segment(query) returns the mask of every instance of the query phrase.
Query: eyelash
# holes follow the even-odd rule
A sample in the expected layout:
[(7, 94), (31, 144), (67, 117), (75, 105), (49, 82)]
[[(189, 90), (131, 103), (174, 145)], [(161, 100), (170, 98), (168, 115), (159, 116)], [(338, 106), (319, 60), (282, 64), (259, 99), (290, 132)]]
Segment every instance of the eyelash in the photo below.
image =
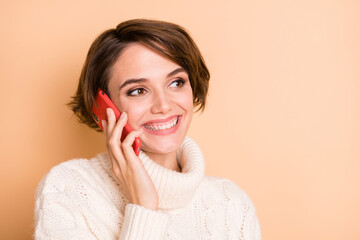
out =
[[(138, 96), (143, 94), (145, 93), (139, 93), (135, 95), (133, 95), (134, 92), (139, 91), (148, 91), (144, 88), (141, 87), (139, 88), (132, 89), (126, 92), (127, 96)], [(181, 78), (177, 79), (170, 83), (169, 86), (173, 84), (174, 83), (180, 83), (180, 86), (176, 86), (175, 88), (181, 88), (185, 83), (186, 82), (182, 79)]]
[(181, 86), (176, 86), (178, 87), (182, 87), (185, 83), (186, 82), (182, 79), (180, 78), (178, 79), (177, 79), (170, 83), (170, 85), (171, 85), (176, 82), (181, 84), (179, 85)]

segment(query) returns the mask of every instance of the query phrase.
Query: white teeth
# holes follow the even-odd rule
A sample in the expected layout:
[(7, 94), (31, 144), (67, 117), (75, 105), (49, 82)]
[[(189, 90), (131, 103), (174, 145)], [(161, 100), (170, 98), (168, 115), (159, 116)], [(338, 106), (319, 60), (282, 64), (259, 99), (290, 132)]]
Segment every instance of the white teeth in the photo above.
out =
[(146, 125), (144, 126), (145, 128), (153, 131), (157, 131), (167, 129), (174, 127), (177, 123), (178, 122), (178, 118), (175, 118), (172, 122), (164, 124), (150, 125)]

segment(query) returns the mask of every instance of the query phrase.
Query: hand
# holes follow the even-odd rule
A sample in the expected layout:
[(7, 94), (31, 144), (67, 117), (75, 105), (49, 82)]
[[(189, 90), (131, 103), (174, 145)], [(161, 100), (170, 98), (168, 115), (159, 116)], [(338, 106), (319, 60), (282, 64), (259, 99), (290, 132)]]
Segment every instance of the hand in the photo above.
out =
[(142, 129), (130, 132), (122, 142), (120, 140), (123, 128), (127, 121), (127, 115), (124, 111), (117, 122), (116, 121), (115, 115), (112, 109), (108, 108), (107, 113), (108, 121), (103, 121), (104, 134), (106, 143), (107, 151), (112, 164), (112, 171), (117, 180), (118, 181), (123, 192), (130, 202), (150, 209), (157, 210), (159, 202), (158, 197), (158, 193), (140, 158), (135, 153), (132, 147), (134, 140), (142, 134)]

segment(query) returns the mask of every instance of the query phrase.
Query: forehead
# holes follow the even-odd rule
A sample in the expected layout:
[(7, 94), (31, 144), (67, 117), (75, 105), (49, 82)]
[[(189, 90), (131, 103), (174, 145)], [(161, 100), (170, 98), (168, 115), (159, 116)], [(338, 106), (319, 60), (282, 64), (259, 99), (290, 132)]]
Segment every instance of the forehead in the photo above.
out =
[(111, 75), (111, 79), (116, 79), (119, 81), (124, 81), (129, 78), (152, 78), (163, 77), (174, 70), (180, 67), (179, 65), (162, 56), (161, 54), (146, 46), (142, 44), (138, 43), (132, 43), (124, 49), (114, 64), (112, 68)]

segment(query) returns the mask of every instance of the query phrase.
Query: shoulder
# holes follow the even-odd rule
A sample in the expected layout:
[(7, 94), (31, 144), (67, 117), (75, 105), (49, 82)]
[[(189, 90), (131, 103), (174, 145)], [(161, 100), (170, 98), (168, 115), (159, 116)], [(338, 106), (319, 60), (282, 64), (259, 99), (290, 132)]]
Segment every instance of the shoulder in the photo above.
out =
[(56, 213), (60, 216), (56, 219), (65, 219), (69, 223), (73, 222), (73, 217), (69, 210), (73, 212), (77, 209), (76, 204), (72, 201), (73, 193), (76, 188), (76, 183), (80, 172), (84, 172), (83, 167), (88, 164), (88, 159), (74, 159), (60, 164), (54, 167), (42, 178), (37, 187), (35, 195), (35, 220), (37, 227), (41, 228), (43, 225), (38, 225), (41, 222), (57, 222), (50, 217)]
[(224, 194), (224, 196), (230, 199), (239, 200), (247, 200), (250, 198), (249, 197), (244, 190), (231, 180), (229, 179), (211, 176), (205, 176), (202, 185), (205, 189), (209, 190), (211, 189), (215, 190), (220, 193)]
[(243, 216), (247, 216), (251, 215), (255, 217), (256, 213), (255, 207), (252, 201), (248, 195), (244, 190), (231, 180), (223, 178), (209, 176), (205, 176), (203, 181), (201, 185), (202, 196), (207, 199), (206, 201), (211, 204), (217, 204), (223, 206), (223, 207), (232, 209), (235, 212)]
[(202, 199), (208, 206), (212, 206), (220, 211), (225, 213), (226, 217), (234, 227), (234, 229), (241, 229), (241, 235), (246, 239), (261, 239), (261, 235), (259, 222), (257, 216), (255, 207), (252, 201), (246, 192), (231, 180), (217, 177), (205, 176), (201, 185), (203, 190)]
[[(52, 239), (52, 236), (65, 236), (64, 239), (95, 239), (93, 235), (96, 231), (106, 233), (105, 228), (110, 225), (108, 219), (114, 222), (115, 227), (111, 227), (116, 230), (118, 217), (119, 205), (113, 204), (112, 200), (119, 202), (117, 198), (113, 197), (112, 193), (117, 196), (117, 189), (104, 169), (102, 159), (98, 156), (91, 159), (75, 159), (64, 162), (52, 168), (43, 178), (40, 182), (36, 191), (34, 211), (35, 229), (35, 238), (42, 238), (46, 235), (46, 239)], [(99, 219), (105, 220), (103, 225), (101, 220), (100, 223)]]
[(90, 180), (94, 177), (94, 173), (97, 171), (94, 165), (94, 161), (95, 163), (99, 157), (99, 154), (97, 157), (90, 159), (81, 158), (69, 160), (58, 165), (53, 167), (42, 179), (39, 184), (37, 188), (37, 196), (41, 193), (64, 192), (66, 188), (70, 185), (74, 185), (76, 181)]

